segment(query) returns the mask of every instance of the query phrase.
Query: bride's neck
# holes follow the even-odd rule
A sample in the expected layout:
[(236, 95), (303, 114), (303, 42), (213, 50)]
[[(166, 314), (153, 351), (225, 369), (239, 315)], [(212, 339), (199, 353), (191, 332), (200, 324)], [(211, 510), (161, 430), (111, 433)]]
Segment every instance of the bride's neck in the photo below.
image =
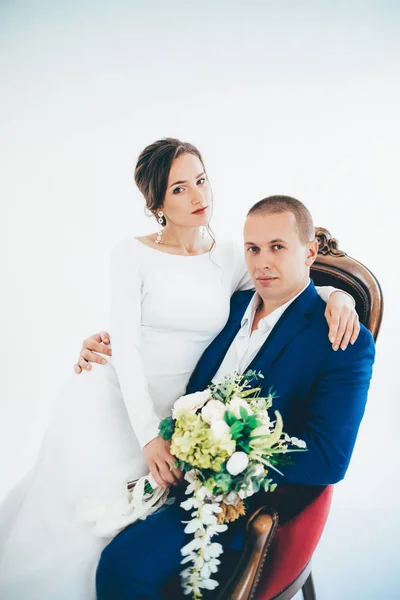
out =
[(207, 237), (203, 239), (203, 227), (189, 228), (178, 227), (168, 224), (167, 224), (162, 233), (162, 241), (164, 248), (169, 247), (179, 251), (179, 254), (186, 255), (193, 255), (202, 253), (209, 249), (211, 245), (211, 240)]

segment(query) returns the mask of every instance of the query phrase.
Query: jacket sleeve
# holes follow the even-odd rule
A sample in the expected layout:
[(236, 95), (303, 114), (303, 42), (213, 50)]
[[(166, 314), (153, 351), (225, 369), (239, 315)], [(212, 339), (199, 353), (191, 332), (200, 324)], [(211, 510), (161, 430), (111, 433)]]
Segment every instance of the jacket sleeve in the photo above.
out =
[(293, 465), (282, 469), (283, 477), (274, 473), (273, 477), (276, 482), (309, 485), (324, 485), (337, 483), (344, 477), (350, 461), (359, 428), (365, 409), (375, 354), (375, 346), (370, 332), (362, 326), (358, 340), (344, 352), (330, 350), (314, 384), (303, 424), (297, 431), (290, 431), (291, 435), (305, 441), (307, 445), (307, 451), (292, 453)]

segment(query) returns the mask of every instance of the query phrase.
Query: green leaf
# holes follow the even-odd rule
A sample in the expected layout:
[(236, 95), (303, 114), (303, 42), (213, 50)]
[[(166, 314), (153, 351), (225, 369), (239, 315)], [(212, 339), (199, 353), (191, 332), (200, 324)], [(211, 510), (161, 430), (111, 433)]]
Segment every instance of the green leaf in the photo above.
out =
[(262, 424), (262, 423), (258, 418), (256, 415), (250, 415), (248, 419), (248, 426), (252, 429), (256, 429), (256, 428), (261, 426)]
[(244, 425), (243, 423), (239, 421), (235, 421), (231, 426), (230, 428), (230, 432), (233, 438), (238, 434), (243, 431), (244, 427)]
[(226, 411), (224, 415), (224, 419), (226, 423), (230, 426), (232, 426), (235, 422), (239, 421), (235, 416), (234, 414), (229, 411)]
[(244, 391), (240, 393), (240, 397), (244, 398), (250, 396), (250, 395), (254, 395), (257, 391), (260, 391), (260, 388), (251, 388), (251, 389)]
[(236, 444), (238, 448), (239, 447), (245, 452), (248, 454), (250, 451), (251, 450), (250, 445), (248, 440), (244, 440), (238, 439), (240, 440), (236, 440)]
[(247, 410), (242, 406), (240, 406), (240, 415), (243, 421), (247, 421), (249, 415), (248, 414)]
[(159, 433), (161, 437), (165, 440), (171, 440), (175, 428), (175, 424), (173, 419), (171, 415), (162, 420), (159, 425)]

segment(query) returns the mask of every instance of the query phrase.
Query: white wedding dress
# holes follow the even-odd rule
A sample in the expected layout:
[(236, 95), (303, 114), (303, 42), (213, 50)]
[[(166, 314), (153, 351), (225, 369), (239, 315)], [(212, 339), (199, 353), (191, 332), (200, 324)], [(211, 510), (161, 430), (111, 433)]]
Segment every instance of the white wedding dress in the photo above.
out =
[[(189, 377), (202, 353), (223, 327), (229, 315), (230, 296), (238, 289), (251, 289), (252, 284), (245, 267), (242, 249), (229, 242), (218, 242), (210, 253), (191, 257), (169, 254), (152, 248), (133, 238), (124, 240), (115, 247), (111, 257), (110, 303), (111, 311), (110, 328), (113, 358), (106, 366), (96, 365), (93, 370), (71, 378), (61, 394), (55, 418), (47, 431), (35, 468), (10, 494), (0, 509), (0, 600), (95, 600), (95, 572), (101, 551), (109, 541), (95, 536), (90, 525), (80, 522), (77, 507), (82, 498), (96, 498), (109, 502), (122, 495), (127, 481), (148, 473), (141, 448), (158, 434), (158, 422), (170, 413), (174, 401), (184, 393)], [(318, 291), (326, 302), (332, 288), (324, 288)]]

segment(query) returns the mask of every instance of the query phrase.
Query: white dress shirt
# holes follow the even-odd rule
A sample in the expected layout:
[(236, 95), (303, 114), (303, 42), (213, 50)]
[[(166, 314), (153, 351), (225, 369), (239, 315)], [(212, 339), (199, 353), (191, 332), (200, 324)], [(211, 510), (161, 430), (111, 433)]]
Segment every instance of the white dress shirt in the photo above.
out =
[[(252, 298), (241, 321), (241, 327), (231, 345), (221, 365), (213, 379), (213, 383), (219, 383), (226, 375), (231, 375), (235, 372), (244, 373), (262, 346), (269, 336), (273, 328), (285, 311), (296, 298), (302, 294), (309, 284), (309, 281), (306, 286), (295, 296), (290, 300), (276, 309), (268, 315), (259, 321), (258, 328), (252, 332), (252, 328), (257, 309), (262, 301), (257, 291)], [(326, 292), (329, 298), (330, 293), (337, 290), (327, 287)], [(318, 291), (321, 296), (325, 296), (319, 287)]]

